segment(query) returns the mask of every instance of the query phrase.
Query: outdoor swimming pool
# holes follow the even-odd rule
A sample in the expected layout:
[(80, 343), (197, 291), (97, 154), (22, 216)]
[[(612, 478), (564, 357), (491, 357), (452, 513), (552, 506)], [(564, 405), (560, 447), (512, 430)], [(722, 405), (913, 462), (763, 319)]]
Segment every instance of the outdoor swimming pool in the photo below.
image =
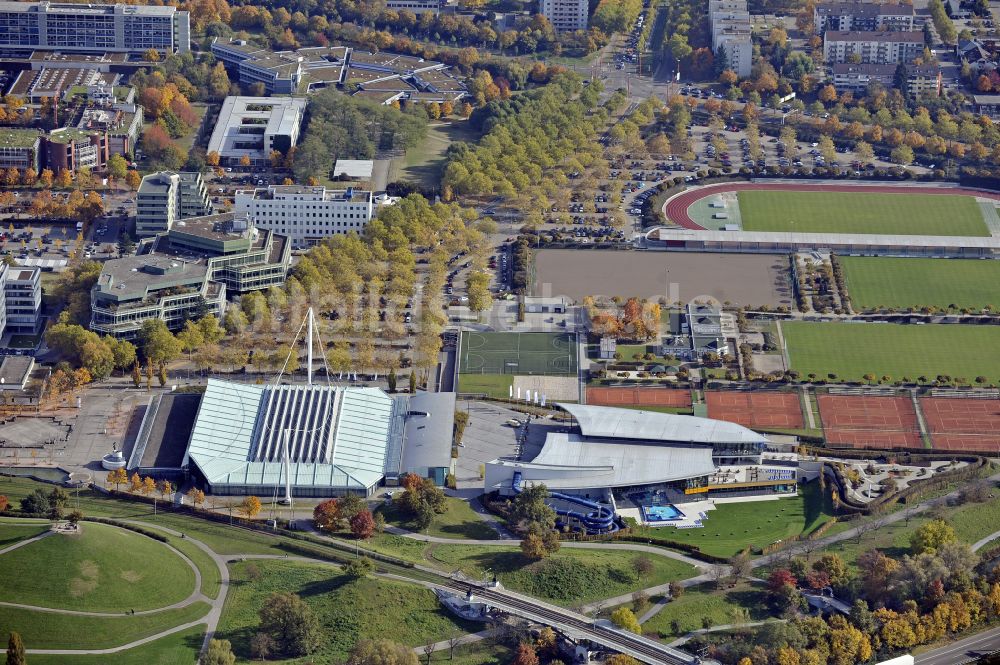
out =
[(645, 522), (654, 522), (671, 521), (679, 519), (682, 515), (681, 511), (672, 505), (664, 505), (642, 506), (641, 508)]

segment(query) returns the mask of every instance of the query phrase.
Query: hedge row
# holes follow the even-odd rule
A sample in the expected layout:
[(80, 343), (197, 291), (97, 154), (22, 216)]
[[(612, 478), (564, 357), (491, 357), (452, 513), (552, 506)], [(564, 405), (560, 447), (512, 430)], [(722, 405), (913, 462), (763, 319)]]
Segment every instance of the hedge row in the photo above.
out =
[(91, 517), (83, 516), (81, 521), (86, 521), (104, 524), (131, 531), (145, 536), (163, 543), (167, 543), (169, 538), (159, 533), (136, 525), (112, 519), (96, 517)]

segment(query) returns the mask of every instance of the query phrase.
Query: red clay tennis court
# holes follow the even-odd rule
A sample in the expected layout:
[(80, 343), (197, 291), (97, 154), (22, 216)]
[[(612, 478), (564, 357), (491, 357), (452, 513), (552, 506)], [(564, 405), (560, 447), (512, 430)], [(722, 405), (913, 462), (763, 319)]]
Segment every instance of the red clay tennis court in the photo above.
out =
[(971, 399), (932, 397), (918, 399), (930, 435), (933, 447), (942, 450), (962, 450), (993, 453), (1000, 452), (1000, 400), (992, 399)]
[(922, 448), (923, 443), (916, 414), (911, 400), (907, 397), (863, 396), (819, 394), (817, 399), (825, 437), (829, 445), (849, 446), (859, 448)]
[(705, 396), (709, 417), (736, 423), (748, 427), (800, 428), (804, 426), (800, 400), (796, 393), (760, 392), (706, 391)]
[(691, 395), (689, 390), (662, 388), (616, 387), (587, 387), (587, 404), (613, 406), (651, 406), (674, 407), (682, 408), (691, 406)]

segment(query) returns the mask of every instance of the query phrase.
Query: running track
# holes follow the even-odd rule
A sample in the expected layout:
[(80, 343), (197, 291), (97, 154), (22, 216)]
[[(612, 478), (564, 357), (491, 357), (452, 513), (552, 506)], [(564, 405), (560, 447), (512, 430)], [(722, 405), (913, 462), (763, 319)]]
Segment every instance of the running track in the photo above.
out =
[(1000, 201), (1000, 193), (958, 187), (950, 188), (927, 186), (826, 184), (818, 183), (761, 183), (735, 182), (706, 186), (683, 192), (665, 203), (663, 210), (668, 220), (690, 230), (707, 230), (688, 215), (688, 208), (697, 201), (710, 195), (725, 192), (753, 190), (788, 191), (815, 191), (851, 193), (868, 192), (890, 194), (907, 194), (914, 193), (938, 195), (958, 195), (963, 194)]

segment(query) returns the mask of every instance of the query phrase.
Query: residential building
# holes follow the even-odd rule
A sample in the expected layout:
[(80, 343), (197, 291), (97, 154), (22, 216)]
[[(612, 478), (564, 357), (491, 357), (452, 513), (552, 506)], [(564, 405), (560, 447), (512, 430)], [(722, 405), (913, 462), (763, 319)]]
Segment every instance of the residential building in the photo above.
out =
[(331, 235), (361, 232), (374, 215), (375, 209), (373, 192), (352, 188), (341, 190), (329, 190), (321, 186), (306, 186), (292, 185), (240, 190), (236, 191), (234, 208), (237, 213), (247, 214), (253, 223), (263, 229), (268, 229), (288, 236), (296, 247), (310, 246)]
[(189, 13), (169, 6), (118, 4), (66, 4), (44, 1), (40, 2), (0, 2), (0, 47), (15, 47), (23, 49), (52, 50), (63, 52), (124, 52), (138, 55), (152, 48), (163, 54), (183, 53), (190, 50)]
[(568, 32), (580, 30), (587, 30), (589, 18), (589, 3), (585, 0), (539, 0), (539, 8), (538, 12), (547, 18), (555, 30), (561, 32)]
[(37, 267), (8, 266), (3, 273), (3, 280), (5, 324), (2, 332), (33, 335), (38, 333), (41, 325), (41, 302), (42, 292), (40, 278), (41, 270)]
[(892, 88), (897, 65), (891, 64), (869, 64), (835, 63), (830, 68), (833, 84), (838, 92), (865, 93), (873, 83), (888, 89)]
[(821, 2), (814, 7), (814, 24), (817, 34), (822, 34), (827, 31), (912, 31), (915, 27), (913, 5), (906, 4), (851, 1), (853, 2)]
[(906, 80), (907, 92), (912, 98), (917, 99), (927, 96), (940, 96), (943, 89), (943, 78), (941, 70), (937, 67), (929, 65), (923, 66), (907, 65), (906, 70)]
[(924, 47), (924, 39), (922, 31), (890, 32), (855, 32), (827, 31), (824, 36), (824, 58), (829, 63), (839, 63), (848, 62), (855, 58), (859, 58), (861, 63), (872, 64), (892, 64), (909, 63), (922, 54)]
[(984, 115), (994, 120), (1000, 120), (1000, 95), (973, 95), (973, 104), (975, 111), (978, 115)]
[(238, 294), (284, 283), (291, 260), (291, 247), (286, 237), (253, 227), (244, 216), (225, 213), (178, 221), (171, 230), (141, 242), (136, 255), (107, 261), (91, 292), (92, 312), (90, 327), (96, 332), (127, 339), (135, 337), (146, 320), (162, 319), (172, 331), (180, 329), (186, 320), (211, 313), (220, 316), (224, 313), (227, 293)]
[(207, 153), (218, 153), (222, 165), (237, 166), (245, 156), (253, 166), (269, 166), (271, 153), (276, 150), (285, 155), (297, 144), (305, 111), (307, 100), (302, 98), (282, 98), (231, 96), (226, 98), (208, 145)]
[(416, 14), (428, 12), (432, 12), (436, 14), (440, 12), (442, 4), (441, 0), (386, 0), (386, 9), (397, 11), (406, 10)]
[(194, 217), (198, 217), (212, 214), (213, 208), (208, 192), (200, 173), (180, 172), (182, 173), (161, 172), (147, 175), (143, 178), (137, 193), (136, 235), (140, 238), (147, 237), (171, 230), (176, 220)]
[(709, 0), (709, 18), (712, 29), (712, 51), (717, 54), (722, 50), (725, 54), (727, 68), (733, 71), (742, 78), (750, 76), (752, 65), (752, 48), (750, 18), (746, 0)]
[(28, 168), (33, 168), (40, 173), (42, 164), (41, 153), (42, 135), (39, 131), (19, 128), (1, 127), (0, 132), (0, 168), (16, 168), (22, 171)]

